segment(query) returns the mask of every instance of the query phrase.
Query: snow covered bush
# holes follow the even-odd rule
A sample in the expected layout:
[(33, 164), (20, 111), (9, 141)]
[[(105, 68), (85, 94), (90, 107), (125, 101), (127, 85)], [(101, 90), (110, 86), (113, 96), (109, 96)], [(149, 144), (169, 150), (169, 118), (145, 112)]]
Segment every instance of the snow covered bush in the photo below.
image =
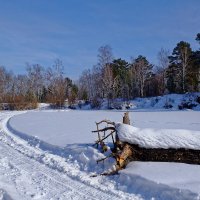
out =
[(200, 96), (197, 96), (196, 101), (196, 102), (200, 104)]
[(179, 110), (186, 109), (192, 109), (197, 106), (197, 104), (190, 102), (183, 102), (179, 105), (178, 106)]
[(95, 108), (100, 109), (102, 104), (102, 99), (98, 98), (99, 97), (94, 97), (91, 102), (91, 108)]

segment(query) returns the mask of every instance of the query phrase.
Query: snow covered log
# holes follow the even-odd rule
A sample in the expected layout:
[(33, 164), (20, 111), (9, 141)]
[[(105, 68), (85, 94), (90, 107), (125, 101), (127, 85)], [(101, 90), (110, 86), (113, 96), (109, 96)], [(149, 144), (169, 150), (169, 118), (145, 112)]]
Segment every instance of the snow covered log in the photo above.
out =
[[(118, 137), (120, 141), (124, 143), (124, 146), (121, 153), (118, 158), (118, 168), (124, 168), (129, 161), (146, 161), (169, 162), (179, 162), (191, 164), (200, 164), (200, 131), (193, 131), (169, 129), (158, 130), (148, 129), (141, 129), (125, 124), (121, 123), (117, 123), (115, 126)], [(124, 157), (124, 154), (129, 156)]]
[(200, 150), (188, 149), (183, 148), (175, 149), (171, 148), (167, 149), (159, 148), (144, 148), (134, 144), (128, 144), (128, 143), (124, 146), (128, 145), (131, 150), (131, 154), (129, 154), (130, 156), (128, 157), (129, 161), (148, 161), (167, 162), (176, 162), (192, 164), (200, 164)]
[(172, 148), (177, 149), (182, 148), (189, 149), (193, 149), (200, 150), (200, 131), (196, 131), (177, 129), (165, 129), (139, 128), (129, 125), (121, 123), (116, 123), (115, 125), (115, 129), (119, 138), (120, 141), (125, 142), (132, 144), (138, 145), (139, 147), (150, 148), (162, 148), (167, 149)]
[[(200, 164), (200, 131), (195, 131), (176, 129), (143, 129), (134, 127), (130, 125), (129, 126), (130, 120), (126, 112), (123, 118), (123, 123), (116, 123), (104, 120), (97, 124), (97, 131), (92, 132), (98, 132), (99, 136), (96, 144), (100, 144), (103, 150), (105, 146), (104, 140), (110, 136), (112, 136), (112, 140), (115, 147), (111, 149), (112, 153), (109, 157), (113, 156), (116, 160), (116, 172), (121, 169), (126, 167), (127, 164), (131, 161), (145, 161), (168, 162), (175, 162), (193, 164)], [(99, 129), (98, 125), (102, 123), (107, 123), (108, 126), (102, 129)], [(100, 136), (100, 132), (104, 133), (102, 137)], [(105, 160), (107, 158), (104, 158), (96, 162)], [(111, 133), (107, 133), (108, 130)], [(115, 139), (113, 138), (115, 133)], [(109, 174), (113, 174), (113, 170), (112, 172)]]

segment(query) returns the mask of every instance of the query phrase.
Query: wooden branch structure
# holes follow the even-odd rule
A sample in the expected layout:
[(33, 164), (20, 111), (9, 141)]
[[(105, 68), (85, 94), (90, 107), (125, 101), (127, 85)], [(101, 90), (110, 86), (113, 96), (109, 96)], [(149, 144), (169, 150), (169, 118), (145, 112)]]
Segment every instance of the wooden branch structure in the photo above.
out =
[(114, 127), (115, 123), (110, 121), (111, 120), (103, 120), (99, 122), (96, 122), (97, 126), (98, 125), (104, 122), (107, 124), (113, 125)]
[[(108, 120), (103, 120), (100, 122), (96, 123), (97, 127), (97, 131), (91, 131), (94, 133), (98, 132), (98, 139), (95, 144), (100, 145), (103, 150), (105, 146), (104, 140), (111, 136), (112, 137), (113, 147), (115, 147), (111, 149), (111, 154), (108, 156), (104, 158), (97, 161), (97, 163), (101, 162), (110, 157), (111, 157), (115, 158), (116, 162), (115, 166), (116, 170), (114, 171), (102, 173), (101, 175), (112, 175), (116, 173), (120, 170), (126, 167), (127, 164), (131, 161), (142, 161), (165, 162), (174, 162), (200, 165), (200, 150), (199, 150), (180, 148), (177, 149), (173, 148), (163, 149), (165, 148), (148, 148), (140, 147), (140, 146), (136, 144), (132, 144), (125, 142), (120, 141), (118, 137), (117, 132), (115, 128), (115, 123)], [(130, 124), (130, 120), (129, 117), (127, 113), (124, 114), (123, 121), (125, 123)], [(99, 130), (99, 125), (103, 124), (104, 123), (110, 126), (100, 129)], [(103, 131), (104, 135), (100, 135)]]
[[(99, 122), (96, 122), (97, 130), (91, 132), (96, 133), (98, 133), (98, 139), (95, 143), (94, 145), (96, 145), (98, 149), (99, 145), (100, 145), (103, 152), (107, 151), (107, 147), (104, 142), (104, 140), (108, 138), (110, 135), (112, 138), (113, 144), (115, 143), (113, 134), (116, 132), (114, 125), (115, 125), (114, 122), (112, 122), (108, 120), (103, 120)], [(107, 125), (111, 125), (113, 126), (108, 126), (102, 129), (99, 129), (99, 125), (105, 123)], [(106, 136), (106, 131), (111, 131), (107, 134)], [(103, 131), (103, 135), (101, 134)], [(99, 162), (98, 160), (97, 162)]]

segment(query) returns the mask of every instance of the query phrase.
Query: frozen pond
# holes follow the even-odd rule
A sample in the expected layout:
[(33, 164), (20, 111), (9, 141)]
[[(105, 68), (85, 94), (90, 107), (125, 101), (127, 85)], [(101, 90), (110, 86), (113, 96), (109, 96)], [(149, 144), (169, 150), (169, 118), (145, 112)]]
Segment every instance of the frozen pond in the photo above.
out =
[[(15, 116), (10, 119), (9, 124), (14, 131), (34, 136), (36, 136), (40, 139), (48, 143), (61, 146), (65, 146), (66, 144), (83, 143), (93, 143), (96, 138), (96, 134), (90, 132), (96, 129), (95, 122), (101, 121), (103, 119), (108, 119), (115, 122), (121, 122), (124, 112), (112, 111), (71, 111), (66, 110), (62, 111), (56, 111), (48, 110), (46, 111), (28, 111), (27, 113)], [(174, 111), (169, 112), (130, 112), (131, 124), (137, 127), (144, 128), (152, 128), (161, 129), (165, 128), (170, 129), (177, 129), (200, 130), (200, 112), (188, 111), (182, 112)]]

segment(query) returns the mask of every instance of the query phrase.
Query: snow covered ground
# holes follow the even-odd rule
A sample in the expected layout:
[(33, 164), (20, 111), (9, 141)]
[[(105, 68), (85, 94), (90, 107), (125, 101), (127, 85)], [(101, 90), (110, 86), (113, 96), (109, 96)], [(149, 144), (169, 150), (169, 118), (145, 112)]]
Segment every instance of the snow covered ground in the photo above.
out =
[[(126, 110), (128, 105), (129, 110), (134, 111), (138, 110), (142, 111), (142, 108), (145, 112), (147, 109), (153, 111), (162, 111), (167, 110), (169, 111), (174, 110), (172, 111), (183, 110), (191, 109), (193, 110), (200, 111), (200, 92), (196, 92), (198, 93), (175, 94), (169, 94), (161, 96), (152, 97), (140, 98), (136, 98), (132, 100), (125, 101), (122, 99), (114, 99), (110, 105), (110, 109), (117, 109)], [(91, 109), (91, 108), (90, 104), (82, 104), (81, 107), (78, 104), (73, 106), (75, 107), (73, 108), (85, 110)], [(99, 109), (104, 110), (108, 109), (108, 103), (107, 99), (103, 99), (103, 100)]]
[[(100, 173), (112, 166), (113, 160), (111, 159), (97, 165), (96, 160), (105, 156), (92, 146), (97, 136), (90, 131), (96, 129), (95, 122), (106, 118), (112, 121), (118, 122), (122, 121), (123, 112), (115, 111), (79, 111), (65, 110), (61, 111), (51, 110), (42, 110), (40, 111), (16, 112), (0, 112), (0, 199), (90, 199), (200, 199), (200, 166), (177, 163), (131, 162), (126, 169), (121, 171), (119, 175), (107, 177), (100, 176), (93, 178), (89, 176), (95, 173)], [(162, 130), (171, 130), (171, 135), (181, 129), (192, 134), (200, 132), (200, 112), (193, 111), (147, 112), (136, 111), (130, 113), (132, 125), (142, 130), (144, 129), (162, 133)]]

